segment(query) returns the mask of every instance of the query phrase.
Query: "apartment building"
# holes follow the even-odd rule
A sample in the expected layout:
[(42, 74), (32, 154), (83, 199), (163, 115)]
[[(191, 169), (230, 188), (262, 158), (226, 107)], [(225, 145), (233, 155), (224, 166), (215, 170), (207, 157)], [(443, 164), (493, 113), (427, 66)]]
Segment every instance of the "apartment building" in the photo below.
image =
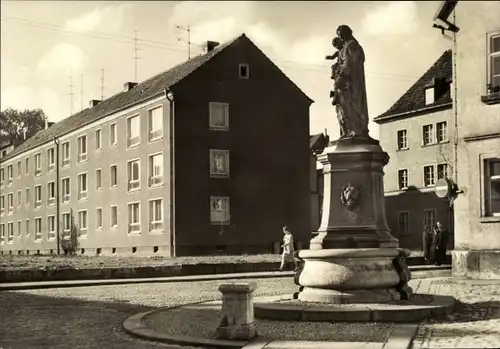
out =
[(446, 28), (455, 36), (456, 42), (454, 57), (456, 65), (457, 91), (456, 117), (458, 141), (457, 156), (457, 175), (454, 179), (460, 190), (454, 203), (455, 215), (455, 242), (452, 254), (454, 276), (478, 279), (500, 279), (500, 14), (500, 1), (445, 1), (440, 4), (435, 21)]
[(309, 110), (312, 101), (244, 35), (222, 45), (208, 41), (207, 52), (141, 83), (125, 82), (123, 91), (103, 101), (91, 101), (89, 107), (36, 134), (4, 157), (0, 167), (0, 252), (13, 254), (54, 253), (57, 249), (57, 237), (66, 238), (74, 225), (78, 231), (79, 253), (88, 255), (105, 254), (182, 255), (271, 252), (275, 244), (282, 239), (281, 225), (288, 225), (293, 231), (299, 245), (307, 244), (310, 235)]
[(388, 223), (393, 235), (398, 238), (402, 248), (422, 249), (422, 232), (425, 225), (433, 226), (438, 220), (452, 231), (453, 212), (448, 202), (437, 197), (433, 191), (437, 179), (450, 176), (453, 168), (453, 131), (453, 117), (451, 88), (452, 82), (452, 52), (448, 50), (442, 54), (430, 68), (388, 110), (374, 119), (379, 126), (380, 143), (391, 159), (384, 169), (385, 173), (384, 180), (386, 210)]

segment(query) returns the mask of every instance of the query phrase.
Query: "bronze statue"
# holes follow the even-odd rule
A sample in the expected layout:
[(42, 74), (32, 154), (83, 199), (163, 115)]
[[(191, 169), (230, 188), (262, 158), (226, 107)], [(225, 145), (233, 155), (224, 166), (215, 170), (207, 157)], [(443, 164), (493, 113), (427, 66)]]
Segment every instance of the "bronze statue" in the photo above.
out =
[(334, 38), (331, 44), (339, 50), (334, 54), (325, 58), (332, 59), (338, 58), (337, 63), (332, 66), (332, 77), (335, 81), (333, 91), (329, 94), (332, 99), (332, 103), (336, 108), (340, 128), (341, 138), (350, 138), (354, 137), (369, 138), (368, 133), (368, 113), (364, 67), (365, 55), (362, 47), (353, 36), (350, 27), (346, 25), (340, 25), (337, 30), (338, 38)]

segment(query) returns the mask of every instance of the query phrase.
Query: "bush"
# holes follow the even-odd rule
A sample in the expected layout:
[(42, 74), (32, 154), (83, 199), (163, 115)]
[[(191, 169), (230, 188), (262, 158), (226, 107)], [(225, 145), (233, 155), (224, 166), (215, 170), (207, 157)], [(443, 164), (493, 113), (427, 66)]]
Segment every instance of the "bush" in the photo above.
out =
[(65, 255), (75, 255), (79, 246), (78, 235), (78, 229), (75, 223), (74, 219), (73, 210), (71, 210), (70, 215), (70, 232), (69, 236), (65, 236), (63, 231), (60, 230), (59, 233), (60, 248), (63, 250)]

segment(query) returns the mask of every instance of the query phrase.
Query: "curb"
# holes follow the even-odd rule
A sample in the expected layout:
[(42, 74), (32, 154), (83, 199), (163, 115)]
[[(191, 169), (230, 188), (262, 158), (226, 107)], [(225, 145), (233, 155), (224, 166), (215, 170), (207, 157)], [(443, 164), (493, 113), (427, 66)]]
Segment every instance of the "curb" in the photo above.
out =
[(248, 341), (238, 341), (220, 340), (186, 336), (174, 336), (152, 330), (146, 327), (143, 322), (143, 318), (155, 312), (164, 310), (165, 309), (160, 309), (133, 315), (125, 320), (122, 325), (125, 332), (135, 337), (147, 340), (158, 341), (171, 344), (186, 345), (203, 345), (206, 349), (219, 348), (242, 348), (251, 342)]
[[(98, 280), (144, 278), (175, 277), (202, 275), (225, 274), (242, 273), (265, 272), (276, 271), (281, 263), (277, 262), (241, 263), (223, 263), (217, 264), (213, 263), (187, 264), (156, 266), (130, 267), (116, 268), (85, 268), (81, 269), (67, 268), (53, 269), (45, 268), (35, 269), (13, 270), (4, 269), (0, 271), (0, 279), (5, 283), (34, 282), (37, 281), (65, 281), (88, 280)], [(418, 256), (407, 258), (407, 266), (412, 267), (417, 266), (421, 268), (436, 267), (429, 265), (425, 265), (424, 257)], [(447, 256), (450, 257), (447, 265), (451, 265), (451, 256)]]
[[(36, 289), (61, 288), (91, 286), (122, 285), (129, 284), (156, 283), (185, 282), (211, 281), (215, 280), (238, 279), (267, 278), (292, 277), (296, 274), (291, 271), (282, 272), (272, 271), (270, 272), (236, 273), (204, 275), (181, 276), (148, 278), (120, 279), (88, 280), (49, 281), (22, 282), (16, 283), (4, 283), (0, 284), (0, 291), (10, 291)], [(438, 267), (432, 266), (417, 266), (413, 267), (409, 267), (412, 274), (412, 279), (420, 279), (432, 277), (444, 277), (451, 276), (451, 266), (442, 266)]]

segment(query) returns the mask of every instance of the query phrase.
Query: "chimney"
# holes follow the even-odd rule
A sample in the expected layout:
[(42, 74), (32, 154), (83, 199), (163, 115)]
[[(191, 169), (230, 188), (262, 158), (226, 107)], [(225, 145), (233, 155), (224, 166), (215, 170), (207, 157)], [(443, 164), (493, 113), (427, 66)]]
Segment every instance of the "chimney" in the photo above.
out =
[(101, 102), (100, 100), (90, 100), (89, 104), (89, 108), (95, 107), (95, 106)]
[(48, 122), (48, 128), (52, 127), (55, 123), (56, 122)]
[(23, 141), (24, 141), (28, 140), (26, 138), (27, 129), (25, 127), (23, 130)]
[(126, 92), (130, 90), (136, 86), (137, 86), (137, 83), (135, 82), (126, 82), (123, 86), (123, 92)]
[(206, 46), (207, 44), (206, 48), (207, 46), (207, 52), (209, 52), (213, 50), (213, 49), (219, 45), (219, 42), (211, 41), (207, 41)]
[(44, 118), (45, 124), (44, 129), (48, 129), (48, 118), (46, 117)]

